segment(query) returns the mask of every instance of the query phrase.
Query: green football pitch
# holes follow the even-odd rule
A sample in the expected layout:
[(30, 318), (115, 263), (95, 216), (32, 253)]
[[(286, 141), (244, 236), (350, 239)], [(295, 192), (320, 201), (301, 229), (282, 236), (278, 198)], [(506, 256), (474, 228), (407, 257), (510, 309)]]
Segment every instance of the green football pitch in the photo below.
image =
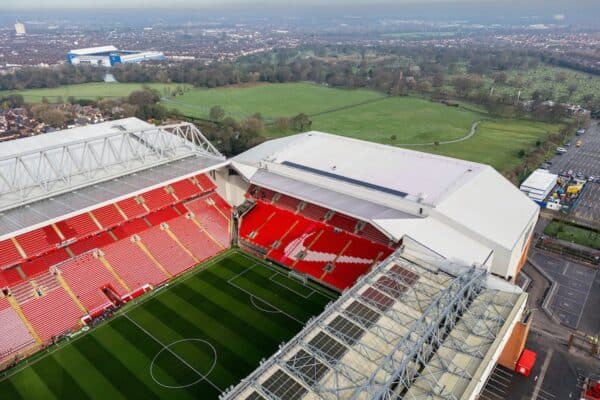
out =
[(237, 251), (231, 251), (198, 267), (192, 272), (134, 305), (128, 305), (110, 321), (36, 356), (0, 377), (0, 399), (216, 399), (220, 393), (252, 372), (263, 358), (267, 358), (277, 350), (279, 345), (295, 335), (309, 318), (321, 312), (336, 295), (321, 287), (289, 278), (287, 272)]

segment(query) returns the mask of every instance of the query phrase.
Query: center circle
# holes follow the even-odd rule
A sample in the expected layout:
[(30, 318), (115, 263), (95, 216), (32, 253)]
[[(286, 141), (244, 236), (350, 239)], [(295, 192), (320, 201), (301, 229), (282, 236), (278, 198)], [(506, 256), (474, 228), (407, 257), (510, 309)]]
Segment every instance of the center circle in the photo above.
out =
[[(182, 339), (171, 343), (160, 350), (154, 357), (150, 366), (150, 374), (155, 383), (165, 388), (172, 389), (183, 389), (194, 385), (202, 381), (207, 379), (208, 375), (213, 371), (216, 366), (217, 360), (217, 352), (214, 346), (208, 341), (201, 339)], [(198, 379), (188, 384), (180, 385), (171, 385), (161, 382), (159, 377), (156, 376), (155, 371), (155, 366), (157, 366), (157, 361), (163, 352), (168, 352), (176, 356), (179, 360), (181, 362), (196, 373), (199, 377)], [(206, 372), (199, 371), (193, 366), (188, 365), (189, 361), (185, 360), (181, 355), (175, 352), (173, 348), (182, 343), (187, 343), (194, 342), (201, 343), (209, 348), (213, 355), (213, 359), (212, 363)]]

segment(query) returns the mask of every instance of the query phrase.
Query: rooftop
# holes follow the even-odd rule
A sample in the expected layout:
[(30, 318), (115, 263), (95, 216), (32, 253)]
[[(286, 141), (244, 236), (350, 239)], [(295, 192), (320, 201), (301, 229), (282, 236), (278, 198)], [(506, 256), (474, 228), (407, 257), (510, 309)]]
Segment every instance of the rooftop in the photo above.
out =
[(490, 365), (494, 365), (503, 343), (507, 340), (511, 328), (520, 319), (527, 295), (516, 289), (505, 291), (488, 287), (485, 269), (453, 265), (446, 271), (404, 257), (399, 250), (361, 279), (317, 317), (310, 321), (303, 330), (236, 387), (224, 395), (223, 399), (315, 399), (320, 398), (343, 399), (375, 399), (398, 398), (407, 400), (465, 398), (478, 393), (478, 383), (484, 380)]
[(261, 161), (283, 165), (326, 177), (360, 185), (367, 189), (379, 191), (387, 194), (414, 200), (421, 199), (426, 203), (434, 206), (459, 187), (482, 171), (486, 166), (476, 163), (348, 138), (316, 131), (312, 131), (280, 139), (270, 141), (235, 158), (234, 161), (259, 163)]

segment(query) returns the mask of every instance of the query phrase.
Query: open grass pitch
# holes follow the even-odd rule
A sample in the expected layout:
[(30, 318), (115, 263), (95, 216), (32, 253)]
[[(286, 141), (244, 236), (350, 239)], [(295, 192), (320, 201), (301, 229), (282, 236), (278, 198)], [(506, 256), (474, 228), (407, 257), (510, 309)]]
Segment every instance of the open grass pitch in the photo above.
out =
[(48, 350), (0, 378), (0, 399), (157, 399), (215, 399), (224, 389), (236, 384), (258, 366), (260, 360), (273, 354), (281, 343), (293, 337), (311, 316), (318, 314), (336, 295), (320, 287), (290, 279), (284, 270), (264, 263), (237, 251), (232, 251), (207, 263), (136, 305), (129, 305), (110, 321), (70, 341)]

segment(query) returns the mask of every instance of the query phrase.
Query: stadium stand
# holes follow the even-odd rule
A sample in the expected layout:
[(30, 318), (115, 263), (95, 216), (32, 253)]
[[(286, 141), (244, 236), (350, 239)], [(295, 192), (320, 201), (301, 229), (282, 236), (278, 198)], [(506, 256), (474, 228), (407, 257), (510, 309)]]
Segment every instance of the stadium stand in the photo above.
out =
[(336, 213), (327, 221), (329, 224), (354, 234), (357, 225), (358, 224), (358, 220), (348, 216), (342, 214)]
[(180, 215), (173, 207), (168, 207), (161, 210), (148, 214), (147, 219), (152, 226), (159, 225), (161, 223), (177, 217)]
[(140, 234), (141, 242), (164, 268), (173, 276), (177, 275), (197, 264), (197, 263), (175, 240), (171, 239), (167, 233), (160, 227), (154, 227)]
[(231, 243), (230, 222), (231, 208), (229, 207), (226, 212), (223, 211), (224, 205), (217, 206), (215, 199), (222, 199), (216, 194), (209, 195), (211, 196), (196, 199), (189, 202), (185, 203), (186, 208), (190, 211), (194, 213), (195, 217), (202, 226), (207, 229), (220, 244), (224, 247), (228, 247)]
[(7, 357), (31, 345), (35, 344), (35, 340), (19, 316), (10, 305), (8, 301), (5, 297), (0, 297), (0, 359)]
[(2, 273), (3, 277), (6, 282), (8, 286), (13, 286), (19, 283), (23, 282), (23, 279), (15, 267), (4, 270)]
[(33, 257), (44, 253), (56, 247), (61, 241), (61, 240), (55, 230), (50, 226), (45, 226), (47, 227), (37, 229), (20, 235), (15, 238), (18, 243), (28, 257)]
[(79, 255), (93, 249), (101, 248), (104, 246), (114, 242), (115, 241), (106, 231), (97, 235), (73, 243), (68, 246), (71, 251), (74, 255)]
[(127, 217), (129, 219), (140, 217), (147, 213), (146, 209), (139, 203), (137, 198), (133, 197), (131, 198), (125, 199), (118, 202), (116, 204)]
[(65, 249), (58, 249), (37, 258), (31, 261), (24, 262), (20, 265), (22, 270), (28, 278), (32, 278), (44, 273), (47, 273), (50, 267), (54, 265), (64, 261), (71, 258)]
[(323, 220), (328, 212), (328, 209), (309, 203), (304, 203), (304, 206), (299, 213), (307, 218), (319, 221)]
[(112, 230), (112, 233), (119, 239), (124, 239), (128, 237), (141, 232), (149, 228), (148, 224), (144, 220), (140, 218), (141, 219), (136, 219), (130, 220)]
[(208, 192), (213, 191), (217, 188), (216, 184), (205, 174), (199, 174), (194, 177), (195, 180), (204, 193)]
[(179, 200), (191, 198), (199, 195), (203, 193), (203, 191), (189, 179), (185, 179), (171, 184), (172, 189)]
[(358, 235), (374, 242), (379, 243), (385, 245), (389, 245), (390, 239), (388, 238), (376, 228), (370, 224), (366, 224), (361, 230), (357, 232)]
[(209, 258), (215, 255), (221, 251), (223, 247), (216, 243), (199, 227), (187, 216), (180, 216), (168, 222), (169, 229), (180, 241), (197, 259), (200, 262)]
[(72, 259), (59, 266), (60, 273), (73, 292), (86, 309), (89, 311), (105, 305), (111, 301), (102, 291), (104, 287), (109, 286), (113, 292), (119, 296), (125, 295), (128, 291), (121, 283), (97, 257), (93, 252), (89, 252)]
[(155, 211), (166, 207), (176, 202), (176, 198), (166, 191), (164, 187), (161, 187), (147, 192), (142, 195), (145, 204), (150, 211)]
[(0, 242), (0, 268), (9, 265), (13, 265), (17, 263), (22, 259), (21, 255), (11, 240), (5, 240)]
[(77, 326), (82, 314), (81, 310), (77, 306), (72, 299), (64, 289), (58, 286), (50, 290), (40, 297), (33, 297), (20, 304), (23, 313), (40, 337), (44, 342), (52, 340), (53, 337), (61, 335), (67, 331)]
[(114, 204), (110, 204), (92, 211), (92, 213), (96, 219), (102, 226), (104, 229), (108, 229), (120, 224), (125, 221), (125, 220), (119, 211)]
[[(336, 213), (329, 221), (323, 222), (308, 218), (301, 214), (294, 214), (290, 209), (294, 203), (284, 199), (285, 208), (279, 208), (282, 197), (275, 196), (274, 203), (268, 203), (255, 197), (256, 204), (252, 210), (243, 217), (239, 231), (240, 237), (245, 242), (258, 247), (264, 250), (266, 257), (311, 276), (315, 279), (339, 290), (349, 287), (362, 275), (369, 271), (373, 265), (393, 252), (393, 248), (372, 241), (353, 233), (360, 221), (350, 217)], [(315, 216), (323, 216), (329, 212), (317, 206), (313, 209)], [(247, 195), (262, 197), (260, 189), (256, 188)]]
[(131, 240), (122, 240), (107, 246), (102, 249), (106, 258), (119, 276), (124, 280), (131, 289), (136, 289), (146, 284), (155, 286), (163, 282), (169, 278), (167, 275), (163, 274), (160, 270), (146, 254)]
[(91, 214), (86, 213), (81, 214), (56, 223), (57, 228), (58, 228), (65, 240), (82, 238), (98, 232), (101, 228), (93, 221)]

